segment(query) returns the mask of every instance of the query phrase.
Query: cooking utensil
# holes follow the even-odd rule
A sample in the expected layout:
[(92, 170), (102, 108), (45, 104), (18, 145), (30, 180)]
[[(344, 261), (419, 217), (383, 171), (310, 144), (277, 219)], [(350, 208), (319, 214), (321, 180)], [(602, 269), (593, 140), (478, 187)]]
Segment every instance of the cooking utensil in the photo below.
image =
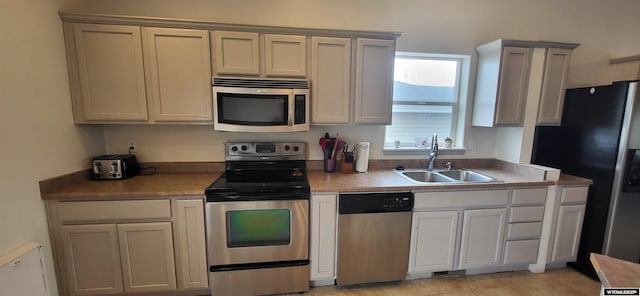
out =
[(339, 141), (340, 143), (339, 137), (339, 133), (337, 133), (333, 145), (333, 150), (331, 155), (331, 159), (335, 159), (336, 157), (336, 153), (339, 148), (338, 147)]

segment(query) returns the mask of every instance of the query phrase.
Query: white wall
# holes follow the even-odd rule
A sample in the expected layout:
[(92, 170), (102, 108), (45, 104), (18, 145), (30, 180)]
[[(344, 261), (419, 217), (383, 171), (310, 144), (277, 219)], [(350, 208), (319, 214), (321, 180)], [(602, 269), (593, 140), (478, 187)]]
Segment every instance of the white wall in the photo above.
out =
[(75, 127), (72, 121), (71, 109), (61, 22), (57, 14), (57, 2), (48, 0), (1, 0), (0, 5), (0, 137), (0, 162), (2, 166), (0, 173), (0, 254), (4, 254), (28, 241), (36, 241), (44, 245), (49, 278), (48, 282), (51, 295), (57, 295), (50, 244), (44, 207), (39, 192), (38, 181), (79, 170), (88, 167), (90, 156), (104, 152), (105, 148), (102, 127)]
[[(607, 84), (614, 80), (635, 78), (638, 64), (609, 67), (609, 58), (639, 54), (640, 39), (634, 38), (640, 25), (637, 13), (640, 9), (640, 0), (614, 0), (610, 1), (592, 0), (487, 0), (479, 1), (457, 0), (444, 1), (428, 0), (401, 0), (397, 1), (377, 0), (269, 0), (187, 0), (183, 1), (161, 0), (110, 0), (63, 0), (63, 11), (205, 20), (214, 22), (295, 27), (391, 31), (404, 32), (397, 42), (397, 50), (474, 55), (475, 46), (500, 38), (581, 43), (573, 55), (568, 87)], [(382, 153), (383, 129), (370, 126), (330, 128), (314, 127), (310, 133), (275, 135), (230, 135), (212, 132), (208, 127), (142, 126), (106, 126), (107, 148), (110, 153), (124, 152), (129, 139), (137, 140), (140, 150), (139, 157), (146, 161), (210, 161), (223, 159), (219, 145), (228, 138), (306, 140), (311, 146), (311, 159), (320, 159), (321, 155), (316, 144), (318, 138), (326, 131), (338, 130), (344, 134), (353, 135), (352, 140), (367, 139), (372, 142), (371, 158), (386, 158)], [(507, 145), (496, 130), (468, 127), (465, 146), (471, 149), (462, 157), (497, 157), (501, 153), (517, 159), (517, 155), (495, 146), (496, 137)]]

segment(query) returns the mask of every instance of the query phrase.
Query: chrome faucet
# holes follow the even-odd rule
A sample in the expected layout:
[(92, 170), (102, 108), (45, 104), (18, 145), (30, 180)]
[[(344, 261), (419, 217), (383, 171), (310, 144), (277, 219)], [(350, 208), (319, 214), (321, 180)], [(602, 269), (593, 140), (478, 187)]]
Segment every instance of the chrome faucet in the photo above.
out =
[(430, 151), (428, 155), (428, 161), (427, 168), (429, 171), (433, 170), (434, 165), (436, 158), (438, 155), (438, 151), (437, 134), (434, 133), (432, 139)]

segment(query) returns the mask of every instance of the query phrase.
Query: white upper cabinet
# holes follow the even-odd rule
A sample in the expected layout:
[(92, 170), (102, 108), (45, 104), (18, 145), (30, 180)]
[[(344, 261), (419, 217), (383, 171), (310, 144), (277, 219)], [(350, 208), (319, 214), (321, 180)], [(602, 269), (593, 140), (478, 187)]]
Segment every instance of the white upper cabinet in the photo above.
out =
[(143, 123), (166, 122), (193, 123), (211, 123), (211, 69), (208, 31), (196, 30), (141, 27), (120, 25), (106, 25), (75, 23), (65, 23), (70, 80), (75, 119), (76, 123)]
[[(353, 39), (348, 38), (311, 37), (311, 74), (310, 78), (312, 87), (312, 124), (349, 124), (353, 123), (378, 124), (390, 124), (391, 120), (393, 97), (393, 76), (395, 53), (395, 40), (360, 38)], [(355, 42), (355, 50), (351, 47)]]
[(546, 53), (542, 91), (537, 120), (537, 125), (559, 125), (561, 122), (566, 84), (570, 62), (571, 54), (572, 50), (565, 48), (548, 48)]
[(188, 121), (194, 121), (211, 122), (211, 99), (212, 95), (211, 80), (209, 37), (208, 31), (200, 30), (172, 29), (162, 28), (142, 28), (143, 36), (143, 46), (145, 61), (145, 70), (147, 81), (148, 98), (152, 109), (152, 119), (157, 122)]
[(478, 67), (476, 79), (476, 88), (473, 112), (472, 125), (489, 127), (496, 126), (521, 126), (523, 122), (532, 49), (527, 47), (504, 46), (503, 40), (498, 40), (481, 46), (476, 49), (478, 53)]
[(531, 56), (531, 49), (527, 48), (506, 47), (504, 48), (499, 80), (495, 120), (495, 124), (500, 125), (522, 125), (524, 116), (527, 89)]
[(393, 32), (358, 31), (267, 27), (248, 25), (205, 23), (200, 21), (159, 19), (118, 16), (93, 16), (61, 13), (64, 28), (74, 119), (78, 124), (154, 124), (159, 123), (176, 124), (212, 124), (212, 76), (229, 76), (274, 79), (307, 79), (311, 82), (310, 117), (311, 124), (391, 124), (395, 40), (401, 34)]
[(212, 31), (212, 40), (214, 73), (217, 75), (249, 75), (258, 76), (260, 73), (260, 67), (259, 63), (260, 59), (260, 41), (258, 33), (246, 32)]
[(70, 79), (76, 122), (117, 121), (147, 121), (147, 110), (142, 50), (140, 28), (135, 26), (87, 24), (66, 24), (65, 28), (69, 65)]
[(352, 53), (351, 46), (351, 38), (311, 37), (311, 89), (312, 93), (311, 120), (312, 124), (348, 124), (350, 120), (351, 102), (351, 57)]
[(307, 38), (304, 36), (284, 35), (264, 34), (264, 74), (268, 77), (307, 77)]
[[(500, 39), (475, 48), (478, 54), (478, 66), (476, 80), (475, 100), (473, 108), (472, 125), (485, 127), (504, 126), (523, 126), (525, 112), (537, 112), (537, 125), (560, 125), (564, 96), (570, 61), (571, 53), (579, 44), (542, 41), (505, 40)], [(532, 58), (534, 50), (544, 50), (544, 59)], [(532, 99), (539, 103), (527, 108), (526, 103)], [(539, 97), (527, 99), (528, 95), (536, 94), (540, 90)], [(540, 73), (534, 69), (543, 69)]]
[(393, 83), (395, 48), (395, 40), (382, 40), (376, 39), (358, 38), (356, 42), (357, 51), (356, 56), (355, 103), (355, 112), (354, 123), (391, 124), (393, 97)]
[(262, 34), (251, 32), (212, 31), (214, 75), (233, 75), (275, 77), (294, 77), (303, 78), (307, 76), (307, 41), (305, 36), (270, 34)]

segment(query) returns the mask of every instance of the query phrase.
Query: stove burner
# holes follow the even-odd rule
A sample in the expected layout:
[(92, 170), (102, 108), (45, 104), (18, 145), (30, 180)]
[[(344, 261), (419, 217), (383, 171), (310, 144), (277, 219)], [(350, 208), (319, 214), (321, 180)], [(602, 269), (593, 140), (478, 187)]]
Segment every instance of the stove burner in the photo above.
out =
[[(207, 202), (222, 201), (240, 201), (302, 199), (310, 199), (310, 188), (306, 173), (305, 151), (306, 143), (300, 142), (275, 143), (255, 142), (230, 142), (226, 144), (225, 173), (204, 190), (207, 197)], [(242, 147), (240, 152), (237, 147)]]

